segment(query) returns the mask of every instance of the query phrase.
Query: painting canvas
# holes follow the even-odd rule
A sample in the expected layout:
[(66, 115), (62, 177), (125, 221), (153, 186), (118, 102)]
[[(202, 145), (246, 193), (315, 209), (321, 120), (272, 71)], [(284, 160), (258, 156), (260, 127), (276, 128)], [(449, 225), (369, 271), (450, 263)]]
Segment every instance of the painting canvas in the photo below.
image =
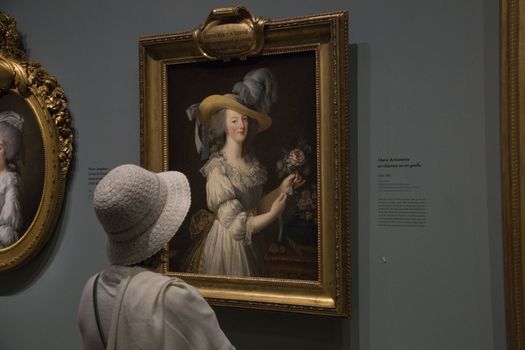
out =
[(192, 203), (188, 215), (172, 241), (166, 246), (162, 273), (181, 278), (195, 286), (209, 302), (216, 305), (342, 316), (350, 316), (350, 267), (347, 54), (347, 16), (346, 12), (280, 20), (267, 20), (254, 16), (244, 7), (213, 9), (205, 22), (193, 31), (140, 38), (141, 134), (141, 165), (152, 171), (180, 171), (188, 177), (192, 193)]
[(10, 93), (0, 96), (0, 201), (1, 205), (0, 214), (0, 248), (6, 248), (15, 243), (24, 235), (35, 216), (42, 197), (44, 184), (44, 152), (43, 142), (37, 118), (23, 98), (15, 94)]
[[(167, 67), (168, 105), (168, 140), (169, 169), (180, 171), (188, 176), (192, 190), (192, 206), (184, 223), (172, 243), (169, 271), (213, 273), (262, 277), (317, 280), (318, 260), (317, 162), (316, 63), (315, 51), (305, 51), (286, 54), (251, 58), (241, 62), (201, 62), (189, 64), (172, 64)], [(243, 228), (226, 227), (227, 222), (211, 211), (230, 210), (224, 216), (240, 214), (253, 208), (242, 208), (232, 214), (226, 199), (221, 197), (218, 208), (209, 208), (206, 199), (212, 195), (206, 191), (207, 178), (202, 174), (203, 167), (218, 156), (197, 151), (196, 144), (207, 130), (196, 130), (196, 120), (190, 118), (186, 109), (212, 95), (230, 94), (236, 84), (241, 83), (248, 73), (269, 70), (275, 82), (271, 85), (276, 97), (270, 108), (271, 127), (255, 135), (250, 150), (243, 149), (243, 157), (259, 162), (263, 179), (261, 184), (262, 188), (261, 198), (276, 189), (291, 174), (296, 173), (300, 185), (287, 195), (285, 210), (260, 232), (253, 234), (252, 247), (247, 247), (243, 240), (211, 246), (214, 239), (207, 231), (221, 229), (226, 237), (236, 234), (235, 230), (246, 231), (246, 222)], [(203, 265), (206, 259), (201, 251), (207, 240), (208, 249), (216, 249), (217, 258), (209, 257), (217, 268), (206, 269)], [(255, 192), (255, 186), (236, 186), (235, 190), (240, 193), (237, 199)], [(259, 198), (245, 201), (254, 204), (255, 216), (260, 213), (261, 206)], [(224, 179), (231, 185), (235, 181), (233, 172), (227, 171), (232, 174)], [(251, 177), (254, 182), (259, 174), (250, 174), (248, 170), (243, 176)], [(225, 151), (221, 148), (214, 151), (221, 155)], [(209, 187), (215, 181), (210, 178)]]

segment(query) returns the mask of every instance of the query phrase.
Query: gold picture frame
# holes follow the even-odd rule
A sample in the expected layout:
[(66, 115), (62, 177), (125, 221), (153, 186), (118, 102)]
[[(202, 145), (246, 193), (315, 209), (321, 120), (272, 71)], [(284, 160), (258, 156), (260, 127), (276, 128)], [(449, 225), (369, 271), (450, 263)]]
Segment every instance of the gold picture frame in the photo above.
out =
[(525, 30), (525, 0), (501, 0), (501, 94), (500, 98), (501, 106), (501, 137), (503, 208), (504, 249), (505, 257), (505, 284), (507, 332), (507, 349), (525, 349), (525, 313), (524, 304), (525, 280), (523, 276), (525, 272), (525, 225), (522, 221), (525, 217), (525, 180), (523, 167), (525, 166)]
[[(182, 278), (199, 289), (209, 302), (215, 305), (350, 317), (351, 280), (350, 251), (349, 137), (348, 104), (348, 13), (342, 12), (279, 20), (267, 20), (253, 16), (245, 7), (214, 9), (201, 27), (189, 32), (144, 37), (139, 40), (141, 115), (141, 165), (152, 171), (178, 170), (186, 174), (192, 188), (192, 207), (185, 222), (166, 251), (163, 273)], [(309, 168), (304, 170), (303, 187), (290, 196), (289, 202), (298, 204), (285, 224), (274, 222), (273, 231), (264, 234), (265, 243), (264, 262), (267, 274), (245, 275), (189, 272), (183, 268), (183, 256), (190, 248), (191, 221), (206, 203), (206, 181), (198, 171), (205, 163), (195, 151), (194, 136), (198, 131), (186, 116), (186, 107), (212, 94), (224, 94), (249, 71), (261, 67), (271, 70), (279, 83), (279, 91), (271, 128), (260, 134), (255, 150), (267, 171), (268, 183), (278, 178), (277, 170), (284, 153), (284, 159), (298, 149), (309, 153)], [(312, 212), (300, 205), (299, 195), (311, 204)], [(210, 213), (211, 222), (216, 214)], [(301, 228), (293, 231), (292, 226)]]
[(70, 117), (63, 91), (54, 78), (39, 63), (28, 61), (21, 43), (21, 35), (16, 28), (16, 22), (12, 17), (0, 12), (0, 117), (2, 126), (0, 134), (0, 143), (3, 154), (0, 158), (0, 163), (7, 162), (6, 172), (8, 181), (0, 180), (0, 195), (2, 206), (0, 217), (0, 272), (19, 267), (30, 260), (43, 246), (52, 234), (60, 213), (65, 194), (66, 178), (70, 169), (73, 151), (73, 136)]

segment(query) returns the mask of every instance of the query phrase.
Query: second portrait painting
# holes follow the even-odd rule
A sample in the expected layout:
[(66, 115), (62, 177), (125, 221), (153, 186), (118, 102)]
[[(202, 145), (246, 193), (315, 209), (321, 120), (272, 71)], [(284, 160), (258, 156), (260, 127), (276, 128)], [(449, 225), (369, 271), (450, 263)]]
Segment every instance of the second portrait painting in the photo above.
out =
[(317, 127), (317, 102), (316, 59), (314, 51), (303, 51), (280, 55), (271, 55), (232, 62), (200, 62), (168, 65), (166, 71), (167, 83), (168, 146), (169, 168), (183, 172), (188, 176), (192, 190), (192, 204), (188, 217), (170, 246), (169, 271), (216, 275), (314, 280), (318, 279), (318, 216)]
[(42, 138), (38, 123), (31, 109), (19, 95), (9, 93), (0, 96), (0, 249), (6, 249), (13, 246), (22, 238), (34, 219), (41, 201), (44, 179), (44, 155)]

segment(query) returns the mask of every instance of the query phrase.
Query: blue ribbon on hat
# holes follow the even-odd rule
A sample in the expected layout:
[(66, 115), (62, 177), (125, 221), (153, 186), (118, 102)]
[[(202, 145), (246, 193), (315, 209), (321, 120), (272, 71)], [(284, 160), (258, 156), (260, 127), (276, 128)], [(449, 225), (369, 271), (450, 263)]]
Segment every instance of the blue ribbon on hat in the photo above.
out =
[[(201, 155), (201, 160), (208, 159), (209, 155), (209, 151), (208, 130), (201, 123), (198, 118), (198, 108), (200, 103), (190, 105), (186, 110), (186, 113), (190, 121), (195, 120), (195, 130), (194, 134), (195, 144), (197, 152)], [(199, 129), (201, 130), (200, 134), (202, 134), (202, 139), (200, 138), (199, 133)]]

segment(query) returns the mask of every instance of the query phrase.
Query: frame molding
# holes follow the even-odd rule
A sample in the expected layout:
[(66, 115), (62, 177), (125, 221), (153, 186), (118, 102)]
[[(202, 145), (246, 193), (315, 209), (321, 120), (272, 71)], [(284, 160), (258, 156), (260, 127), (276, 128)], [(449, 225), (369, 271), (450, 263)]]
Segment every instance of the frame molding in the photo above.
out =
[[(177, 170), (169, 168), (168, 159), (167, 124), (166, 65), (242, 59), (248, 56), (265, 57), (307, 50), (315, 51), (318, 82), (316, 87), (317, 101), (317, 111), (318, 167), (323, 170), (323, 176), (318, 175), (318, 183), (324, 194), (320, 196), (321, 217), (328, 218), (321, 223), (322, 242), (317, 244), (320, 260), (317, 280), (286, 279), (267, 277), (220, 276), (170, 271), (166, 261), (161, 272), (182, 278), (198, 288), (211, 304), (225, 306), (348, 317), (351, 313), (351, 275), (349, 167), (348, 84), (348, 14), (344, 12), (333, 13), (278, 20), (264, 20), (256, 17), (244, 15), (242, 21), (246, 18), (252, 18), (255, 39), (251, 40), (250, 31), (246, 29), (242, 40), (255, 43), (242, 51), (236, 47), (220, 52), (201, 48), (195, 31), (153, 36), (141, 38), (139, 44), (141, 100), (141, 166), (153, 171)], [(244, 13), (246, 9), (236, 8), (214, 9), (210, 15), (228, 19), (223, 25), (232, 25), (227, 21)], [(221, 30), (205, 25), (199, 27), (214, 33)], [(257, 30), (257, 24), (264, 24), (264, 30)], [(256, 44), (264, 41), (262, 51)], [(257, 38), (258, 33), (264, 34), (264, 38)]]
[(524, 217), (525, 181), (523, 168), (525, 164), (525, 97), (523, 90), (525, 86), (525, 40), (524, 36), (525, 12), (525, 0), (501, 0), (501, 7), (501, 112), (501, 132), (502, 178), (503, 187), (502, 191), (505, 267), (507, 349), (525, 349), (524, 320), (524, 307), (523, 303), (524, 285), (523, 275), (524, 267), (524, 255), (525, 227), (521, 221)]

